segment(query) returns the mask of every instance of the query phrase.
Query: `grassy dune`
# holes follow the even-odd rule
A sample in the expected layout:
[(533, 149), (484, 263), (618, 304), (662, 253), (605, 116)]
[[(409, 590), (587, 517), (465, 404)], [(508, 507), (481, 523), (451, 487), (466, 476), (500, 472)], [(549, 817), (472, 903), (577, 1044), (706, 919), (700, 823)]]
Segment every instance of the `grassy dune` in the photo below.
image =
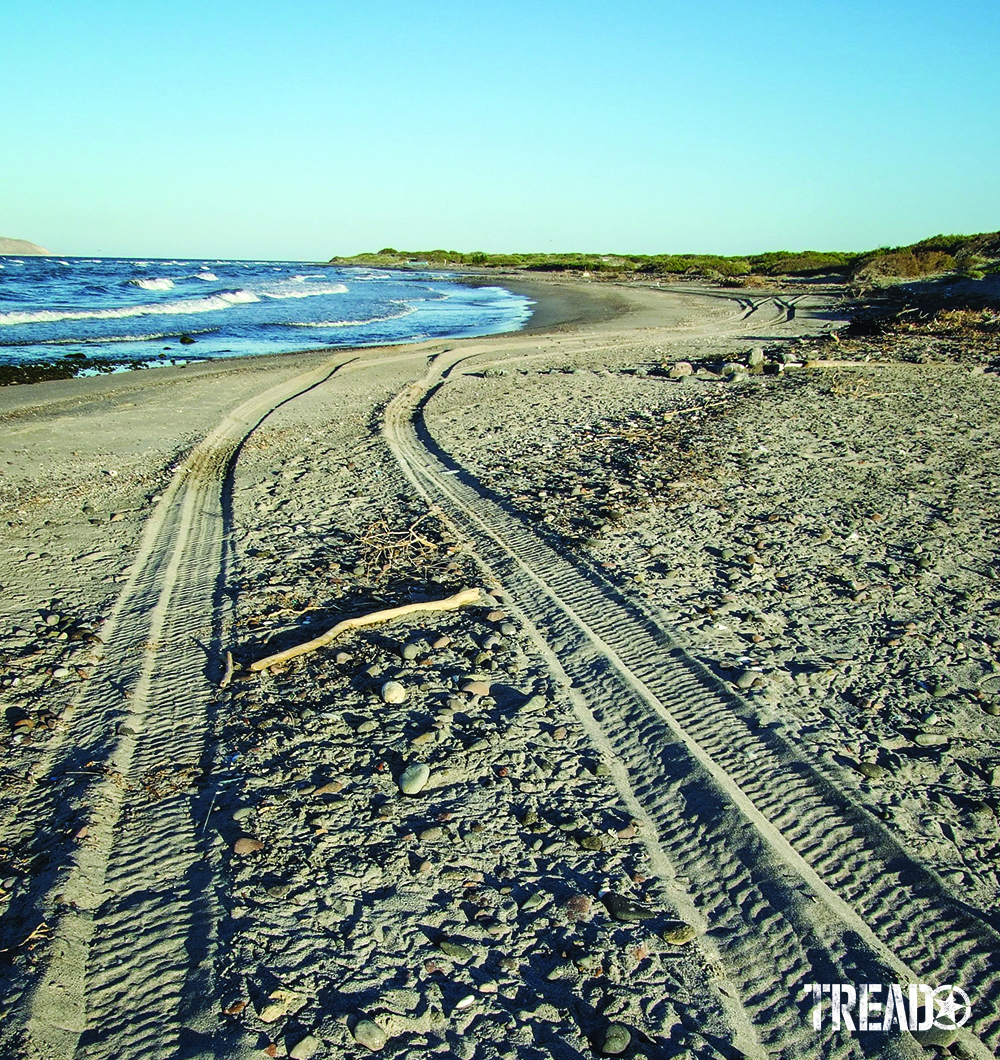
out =
[(864, 252), (778, 250), (750, 256), (728, 256), (700, 254), (628, 255), (615, 254), (553, 253), (494, 254), (448, 250), (408, 251), (387, 247), (377, 252), (330, 259), (332, 264), (393, 266), (423, 264), (441, 267), (464, 266), (556, 273), (584, 273), (614, 279), (686, 275), (740, 283), (752, 283), (754, 278), (795, 277), (830, 275), (848, 281), (871, 281), (918, 278), (951, 274), (973, 279), (1000, 270), (1000, 232), (972, 235), (938, 235), (907, 246), (879, 248)]

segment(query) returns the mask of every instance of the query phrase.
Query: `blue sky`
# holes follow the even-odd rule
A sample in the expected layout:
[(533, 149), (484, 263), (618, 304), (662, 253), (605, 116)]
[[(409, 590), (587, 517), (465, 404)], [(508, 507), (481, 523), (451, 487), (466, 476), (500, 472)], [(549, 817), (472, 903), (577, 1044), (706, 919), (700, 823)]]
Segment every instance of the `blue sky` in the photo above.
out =
[(61, 254), (319, 259), (387, 246), (416, 249), (746, 253), (768, 249), (859, 249), (910, 242), (935, 233), (1000, 229), (999, 4), (996, 0), (878, 0), (721, 2), (717, 0), (533, 0), (405, 0), (198, 0), (35, 0), (0, 6), (0, 98), (4, 127), (0, 168), (0, 234), (38, 242)]

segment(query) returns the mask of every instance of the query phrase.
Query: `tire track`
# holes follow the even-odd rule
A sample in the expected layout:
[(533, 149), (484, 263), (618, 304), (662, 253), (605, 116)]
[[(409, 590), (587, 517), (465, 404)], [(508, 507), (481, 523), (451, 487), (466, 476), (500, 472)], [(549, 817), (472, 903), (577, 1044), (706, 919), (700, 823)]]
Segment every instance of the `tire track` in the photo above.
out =
[(42, 975), (8, 1020), (4, 1038), (19, 1037), (23, 1054), (48, 1060), (71, 1060), (76, 1057), (157, 1060), (217, 1055), (211, 1040), (217, 1026), (213, 987), (216, 919), (212, 861), (200, 833), (208, 798), (195, 784), (210, 758), (209, 727), (215, 708), (218, 662), (232, 619), (227, 587), (230, 558), (227, 482), (243, 441), (279, 406), (323, 383), (349, 362), (341, 359), (287, 380), (240, 405), (217, 425), (180, 465), (148, 522), (133, 565), (103, 629), (104, 653), (66, 712), (67, 730), (49, 753), (44, 774), (53, 782), (33, 788), (18, 811), (21, 820), (59, 820), (61, 806), (74, 802), (87, 812), (85, 829), (77, 833), (77, 845), (52, 852), (64, 863), (41, 880), (34, 904), (53, 930), (50, 957)]
[(597, 740), (606, 742), (625, 768), (620, 779), (655, 824), (661, 853), (691, 881), (712, 938), (769, 1055), (869, 1056), (894, 1047), (885, 1034), (852, 1037), (829, 1027), (814, 1031), (801, 992), (804, 983), (922, 982), (960, 985), (973, 1000), (973, 1017), (960, 1039), (970, 1055), (989, 1057), (1000, 1043), (1000, 981), (995, 958), (1000, 940), (993, 929), (945, 892), (939, 881), (910, 858), (882, 825), (854, 805), (832, 780), (801, 758), (775, 731), (759, 727), (753, 710), (672, 642), (659, 623), (594, 571), (567, 561), (495, 500), (432, 439), (421, 413), (458, 364), (433, 364), (425, 380), (400, 394), (386, 410), (385, 437), (416, 488), (452, 518), (511, 596), (522, 616), (543, 642), (560, 645), (558, 663), (573, 684), (579, 712)]

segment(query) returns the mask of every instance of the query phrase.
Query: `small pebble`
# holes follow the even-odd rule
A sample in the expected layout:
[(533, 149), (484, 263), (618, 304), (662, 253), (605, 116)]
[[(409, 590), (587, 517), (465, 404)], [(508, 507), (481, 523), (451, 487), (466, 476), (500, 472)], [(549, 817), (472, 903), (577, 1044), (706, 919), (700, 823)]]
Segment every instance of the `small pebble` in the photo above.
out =
[(403, 685), (396, 681), (391, 680), (384, 683), (381, 689), (381, 699), (387, 704), (400, 704), (406, 701), (407, 693)]
[(447, 956), (457, 960), (468, 960), (474, 955), (468, 947), (450, 940), (443, 940), (437, 943), (439, 950)]
[(620, 922), (635, 922), (650, 918), (656, 914), (652, 908), (611, 892), (607, 892), (601, 896), (604, 904), (612, 918)]
[(662, 934), (662, 939), (671, 945), (678, 946), (685, 945), (697, 937), (697, 932), (695, 928), (682, 921), (674, 921), (669, 924)]
[(631, 1035), (629, 1031), (624, 1025), (617, 1023), (612, 1023), (605, 1031), (601, 1038), (600, 1051), (602, 1055), (615, 1056), (624, 1053), (631, 1043)]
[(250, 837), (241, 837), (234, 842), (233, 849), (235, 854), (241, 856), (245, 856), (263, 849), (264, 844), (260, 840)]
[(589, 919), (592, 905), (591, 899), (587, 896), (578, 894), (571, 897), (565, 904), (566, 917), (567, 921), (571, 923), (580, 920)]
[(404, 770), (399, 779), (399, 788), (402, 793), (408, 795), (416, 795), (424, 788), (430, 776), (430, 768), (424, 763), (414, 763)]
[(311, 1035), (307, 1035), (298, 1042), (289, 1050), (288, 1055), (292, 1060), (309, 1060), (317, 1054), (322, 1047), (322, 1043), (318, 1039)]
[(318, 796), (339, 793), (344, 787), (343, 782), (334, 780), (324, 784), (316, 788), (311, 794)]
[(361, 1020), (355, 1026), (352, 1033), (355, 1041), (372, 1051), (380, 1051), (387, 1043), (387, 1036), (383, 1030), (371, 1020)]
[(735, 680), (736, 687), (742, 690), (746, 690), (751, 688), (756, 680), (760, 675), (756, 671), (750, 670), (743, 670), (738, 675)]

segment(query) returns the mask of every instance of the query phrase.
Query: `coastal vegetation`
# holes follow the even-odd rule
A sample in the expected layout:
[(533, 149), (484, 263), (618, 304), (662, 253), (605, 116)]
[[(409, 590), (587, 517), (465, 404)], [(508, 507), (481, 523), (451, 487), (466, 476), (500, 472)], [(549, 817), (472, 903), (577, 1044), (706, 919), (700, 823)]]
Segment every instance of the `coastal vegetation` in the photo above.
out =
[(480, 251), (466, 252), (442, 249), (411, 251), (385, 247), (377, 252), (330, 259), (332, 264), (401, 267), (475, 268), (550, 273), (568, 273), (611, 279), (634, 279), (686, 275), (741, 285), (765, 278), (829, 276), (833, 280), (874, 283), (946, 275), (975, 279), (1000, 270), (1000, 232), (971, 235), (937, 235), (907, 246), (883, 247), (863, 252), (774, 250), (754, 255), (731, 256), (690, 253), (650, 255), (578, 253), (523, 253), (497, 254)]

